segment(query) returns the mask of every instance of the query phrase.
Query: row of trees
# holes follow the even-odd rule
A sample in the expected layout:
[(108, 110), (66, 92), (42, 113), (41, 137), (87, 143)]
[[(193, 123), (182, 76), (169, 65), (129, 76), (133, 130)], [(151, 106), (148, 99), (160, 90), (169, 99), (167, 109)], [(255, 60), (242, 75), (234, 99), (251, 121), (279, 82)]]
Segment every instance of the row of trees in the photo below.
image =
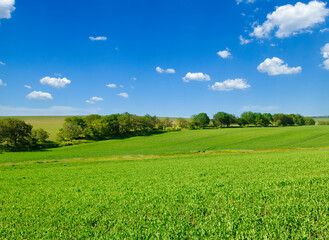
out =
[(299, 114), (275, 114), (265, 113), (249, 112), (251, 111), (242, 113), (240, 117), (236, 117), (235, 115), (223, 112), (219, 112), (214, 115), (211, 120), (206, 113), (202, 113), (192, 116), (192, 120), (189, 124), (189, 128), (193, 129), (196, 128), (204, 128), (209, 126), (220, 127), (228, 127), (232, 125), (247, 126), (259, 126), (266, 127), (271, 125), (274, 126), (278, 126), (311, 125), (315, 125), (315, 120), (309, 117), (305, 117)]
[[(173, 121), (168, 118), (162, 120), (154, 116), (147, 115), (143, 116), (138, 116), (127, 113), (122, 114), (114, 114), (105, 116), (95, 115), (91, 115), (84, 117), (70, 117), (66, 118), (62, 128), (59, 131), (58, 136), (59, 140), (67, 140), (71, 141), (75, 139), (80, 139), (101, 140), (113, 138), (120, 138), (141, 135), (146, 135), (167, 130), (179, 130), (180, 128), (173, 124)], [(179, 121), (181, 125), (187, 127), (188, 123), (183, 119)]]
[(49, 134), (45, 130), (41, 129), (33, 129), (32, 125), (28, 124), (21, 120), (13, 118), (7, 118), (0, 121), (0, 147), (3, 149), (17, 150), (24, 149), (32, 149), (39, 148), (43, 144), (44, 144), (49, 137)]

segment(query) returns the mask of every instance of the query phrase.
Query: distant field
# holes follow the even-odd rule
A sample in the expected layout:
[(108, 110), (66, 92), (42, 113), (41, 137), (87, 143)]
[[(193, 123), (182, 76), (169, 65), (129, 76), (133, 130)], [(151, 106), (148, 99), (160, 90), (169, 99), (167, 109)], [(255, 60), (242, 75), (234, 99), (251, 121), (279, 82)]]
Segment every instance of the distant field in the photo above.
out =
[[(35, 128), (42, 128), (47, 131), (50, 135), (50, 139), (53, 140), (55, 139), (59, 129), (61, 128), (65, 118), (69, 116), (19, 116), (17, 117), (12, 117), (15, 118), (20, 119), (25, 121), (25, 122), (29, 123)], [(0, 117), (0, 120), (4, 118), (8, 118), (6, 117)]]

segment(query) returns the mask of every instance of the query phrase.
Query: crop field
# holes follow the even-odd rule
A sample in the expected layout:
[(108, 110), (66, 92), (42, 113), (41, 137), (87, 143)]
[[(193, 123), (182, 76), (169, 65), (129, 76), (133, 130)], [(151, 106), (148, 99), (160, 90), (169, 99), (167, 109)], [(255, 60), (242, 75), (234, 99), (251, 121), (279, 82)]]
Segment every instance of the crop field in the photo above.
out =
[(116, 239), (156, 238), (161, 239), (198, 239), (202, 238), (225, 239), (329, 239), (329, 126), (307, 126), (301, 127), (267, 128), (252, 128), (185, 131), (118, 140), (111, 140), (34, 152), (0, 153), (0, 239), (87, 239), (91, 238)]

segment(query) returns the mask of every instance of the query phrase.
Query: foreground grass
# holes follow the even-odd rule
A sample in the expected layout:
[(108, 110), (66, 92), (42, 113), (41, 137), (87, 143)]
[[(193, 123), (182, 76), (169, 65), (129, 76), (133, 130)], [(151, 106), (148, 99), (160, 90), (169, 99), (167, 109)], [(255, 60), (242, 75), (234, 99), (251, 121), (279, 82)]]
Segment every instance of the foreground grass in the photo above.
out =
[(187, 238), (198, 239), (202, 238), (269, 239), (307, 239), (312, 238), (325, 239), (329, 238), (329, 192), (329, 150), (310, 150), (306, 151), (228, 154), (161, 158), (133, 161), (118, 161), (27, 164), (0, 166), (0, 238), (15, 239), (37, 239), (46, 238), (69, 239), (103, 238), (107, 239), (138, 238), (180, 239)]
[(247, 128), (232, 128), (200, 130), (176, 132), (162, 134), (143, 137), (134, 137), (127, 139), (110, 140), (79, 145), (53, 149), (31, 152), (4, 153), (0, 155), (0, 163), (11, 162), (33, 161), (54, 160), (80, 158), (98, 158), (112, 156), (157, 154), (180, 153), (184, 153), (194, 151), (203, 151), (229, 149), (261, 149), (325, 147), (329, 146), (329, 126), (303, 126), (301, 127), (291, 127)]

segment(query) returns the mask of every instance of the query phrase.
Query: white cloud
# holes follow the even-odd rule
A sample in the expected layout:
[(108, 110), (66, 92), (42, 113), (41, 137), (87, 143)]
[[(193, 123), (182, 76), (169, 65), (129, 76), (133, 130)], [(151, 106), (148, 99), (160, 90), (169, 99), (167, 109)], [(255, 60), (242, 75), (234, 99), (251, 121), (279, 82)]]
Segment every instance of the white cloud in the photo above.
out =
[(97, 102), (103, 101), (104, 99), (100, 97), (95, 96), (93, 97), (88, 100), (86, 100), (86, 103), (95, 104)]
[(184, 77), (181, 79), (185, 82), (196, 81), (209, 81), (211, 80), (210, 76), (201, 72), (195, 73), (188, 72), (185, 77)]
[(115, 84), (107, 84), (106, 86), (110, 88), (116, 88), (118, 86)]
[(0, 0), (0, 19), (5, 18), (5, 19), (9, 19), (11, 18), (11, 14), (15, 9), (14, 4), (15, 6), (15, 0)]
[(107, 37), (103, 36), (94, 37), (90, 36), (89, 39), (92, 41), (103, 41), (107, 40)]
[(0, 88), (2, 86), (6, 86), (7, 84), (2, 81), (4, 80), (0, 79)]
[(159, 73), (163, 73), (174, 74), (175, 73), (175, 69), (167, 68), (169, 69), (163, 69), (159, 67), (156, 67), (156, 71)]
[(29, 89), (33, 88), (29, 85), (24, 85), (25, 88)]
[(217, 52), (217, 56), (218, 55), (222, 58), (224, 58), (222, 59), (230, 58), (232, 55), (227, 47), (226, 50), (220, 51)]
[(320, 30), (321, 33), (329, 31), (329, 28), (325, 28), (323, 29)]
[(223, 82), (215, 82), (215, 84), (210, 87), (211, 90), (218, 91), (226, 91), (239, 90), (243, 90), (251, 87), (252, 86), (248, 85), (245, 79), (241, 79), (239, 78), (237, 79), (230, 79), (226, 80)]
[(321, 53), (323, 56), (323, 58), (329, 58), (329, 43), (328, 43), (323, 47), (321, 49)]
[(44, 85), (48, 85), (56, 88), (64, 88), (66, 85), (71, 83), (71, 81), (66, 78), (52, 78), (47, 76), (43, 78), (40, 81), (40, 83)]
[(124, 88), (124, 85), (119, 85), (120, 88)]
[(241, 45), (245, 45), (250, 43), (254, 40), (252, 39), (245, 39), (241, 34), (239, 37), (240, 43)]
[(46, 92), (38, 91), (34, 91), (30, 93), (27, 96), (28, 99), (33, 100), (53, 100), (53, 98), (51, 94)]
[(326, 45), (321, 48), (321, 53), (326, 60), (325, 59), (322, 65), (321, 65), (324, 69), (329, 70), (329, 43), (326, 44)]
[(83, 108), (85, 109), (76, 108), (69, 106), (53, 106), (49, 108), (34, 108), (22, 107), (2, 106), (0, 104), (0, 115), (3, 116), (55, 116), (66, 115), (70, 116), (75, 115), (83, 115), (94, 114), (99, 113), (100, 109), (99, 108), (95, 109), (89, 109)]
[(243, 111), (255, 111), (266, 112), (270, 112), (278, 109), (280, 107), (278, 106), (268, 106), (252, 105), (246, 105), (248, 106), (244, 106), (240, 109)]
[(0, 65), (6, 65), (4, 62), (0, 61)]
[(324, 69), (329, 70), (329, 59), (326, 59), (323, 63), (322, 65)]
[(258, 25), (254, 27), (253, 32), (249, 35), (258, 38), (268, 38), (273, 30), (275, 30), (275, 36), (279, 38), (284, 38), (301, 33), (308, 31), (310, 28), (314, 27), (318, 24), (325, 22), (326, 17), (329, 15), (329, 9), (326, 8), (326, 3), (314, 0), (306, 4), (301, 2), (297, 2), (294, 6), (289, 4), (283, 6), (277, 7), (275, 11), (267, 15), (267, 19), (262, 25)]
[(129, 98), (129, 95), (126, 93), (118, 93), (120, 94), (116, 94), (119, 96), (125, 98)]
[(136, 77), (132, 77), (131, 80), (136, 81), (138, 79)]
[(236, 0), (237, 4), (239, 5), (241, 3), (253, 3), (256, 1), (254, 0)]
[(302, 71), (302, 67), (298, 66), (299, 67), (288, 67), (288, 64), (284, 64), (284, 61), (276, 57), (274, 57), (271, 59), (268, 58), (257, 67), (257, 70), (262, 73), (267, 73), (271, 76), (285, 74), (296, 74), (301, 72)]
[(119, 51), (119, 47), (115, 47), (115, 50), (118, 51)]

